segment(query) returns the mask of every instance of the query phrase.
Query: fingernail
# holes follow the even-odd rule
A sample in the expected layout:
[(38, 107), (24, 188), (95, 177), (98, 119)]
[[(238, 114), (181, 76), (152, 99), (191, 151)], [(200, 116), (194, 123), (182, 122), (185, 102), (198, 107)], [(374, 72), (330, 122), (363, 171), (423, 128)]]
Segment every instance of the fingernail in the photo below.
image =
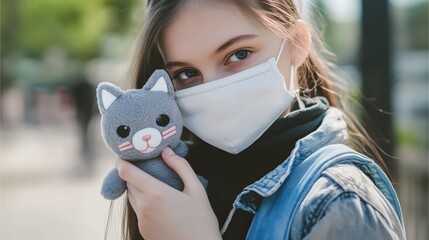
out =
[(167, 146), (164, 150), (164, 154), (168, 155), (166, 156), (174, 155), (174, 153), (172, 149), (168, 147)]

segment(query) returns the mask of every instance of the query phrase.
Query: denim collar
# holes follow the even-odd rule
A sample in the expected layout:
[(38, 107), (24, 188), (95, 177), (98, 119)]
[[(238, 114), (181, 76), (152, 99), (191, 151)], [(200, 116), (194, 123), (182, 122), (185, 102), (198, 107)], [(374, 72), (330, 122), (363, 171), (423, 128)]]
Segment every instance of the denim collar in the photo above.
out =
[(233, 208), (255, 213), (258, 202), (262, 197), (267, 197), (275, 193), (290, 174), (294, 167), (309, 156), (318, 149), (329, 144), (344, 143), (348, 140), (347, 125), (343, 118), (343, 114), (338, 108), (331, 107), (327, 110), (326, 115), (318, 129), (296, 142), (295, 147), (288, 158), (276, 168), (254, 183), (246, 187), (238, 196), (233, 204)]

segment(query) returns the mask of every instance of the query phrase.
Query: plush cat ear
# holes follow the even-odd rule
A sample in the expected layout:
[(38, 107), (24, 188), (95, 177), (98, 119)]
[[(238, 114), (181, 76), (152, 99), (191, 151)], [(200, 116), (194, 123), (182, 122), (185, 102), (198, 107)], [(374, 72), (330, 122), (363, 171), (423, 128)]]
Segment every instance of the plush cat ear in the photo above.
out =
[(164, 92), (172, 96), (174, 96), (174, 88), (172, 83), (168, 74), (165, 70), (159, 69), (157, 71), (156, 69), (147, 82), (143, 87), (143, 89), (151, 91), (159, 91)]
[(121, 89), (111, 83), (103, 82), (98, 85), (96, 90), (97, 92), (97, 101), (100, 113), (104, 114), (110, 106), (123, 92)]

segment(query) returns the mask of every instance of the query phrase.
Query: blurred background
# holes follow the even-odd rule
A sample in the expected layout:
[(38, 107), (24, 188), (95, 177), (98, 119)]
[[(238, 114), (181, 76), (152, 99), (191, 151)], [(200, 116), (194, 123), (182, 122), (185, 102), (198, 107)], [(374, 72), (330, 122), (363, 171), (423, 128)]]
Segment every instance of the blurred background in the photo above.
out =
[[(95, 101), (95, 87), (101, 80), (120, 84), (125, 80), (130, 58), (131, 46), (144, 12), (145, 1), (132, 0), (128, 1), (116, 0), (1, 0), (1, 137), (0, 141), (1, 199), (1, 239), (10, 240), (35, 239), (103, 239), (110, 204), (100, 196), (99, 191), (103, 176), (114, 164), (114, 156), (105, 146), (100, 136), (99, 125), (99, 116)], [(303, 0), (299, 3), (306, 19), (325, 31), (324, 36), (329, 48), (336, 56), (333, 60), (338, 66), (337, 72), (354, 92), (352, 99), (360, 102), (373, 120), (369, 122), (360, 109), (356, 110), (385, 151), (395, 157), (385, 157), (401, 201), (408, 239), (415, 240), (428, 239), (428, 121), (429, 103), (428, 0), (317, 0), (309, 1)]]

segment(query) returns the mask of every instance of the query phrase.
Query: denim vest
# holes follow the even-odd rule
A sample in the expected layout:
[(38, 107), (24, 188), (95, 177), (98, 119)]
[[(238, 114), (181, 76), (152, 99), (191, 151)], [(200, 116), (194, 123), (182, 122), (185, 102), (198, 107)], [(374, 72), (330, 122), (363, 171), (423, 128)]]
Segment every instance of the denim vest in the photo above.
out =
[[(405, 239), (401, 209), (397, 196), (388, 178), (374, 161), (344, 145), (348, 137), (347, 127), (340, 110), (331, 107), (327, 112), (325, 117), (318, 129), (305, 137), (297, 141), (294, 149), (286, 160), (275, 169), (256, 182), (246, 187), (238, 196), (233, 204), (233, 208), (221, 231), (225, 232), (236, 209), (241, 209), (255, 214), (246, 239), (262, 240), (267, 239), (274, 240), (291, 239), (291, 227), (298, 208), (312, 207), (301, 205), (309, 203), (303, 201), (316, 181), (320, 179), (326, 170), (341, 164), (352, 164), (356, 166), (371, 179), (389, 204), (387, 208), (394, 210), (380, 212), (384, 219), (394, 218), (397, 224), (391, 224), (398, 239)], [(337, 235), (336, 239), (354, 239), (353, 236)]]

